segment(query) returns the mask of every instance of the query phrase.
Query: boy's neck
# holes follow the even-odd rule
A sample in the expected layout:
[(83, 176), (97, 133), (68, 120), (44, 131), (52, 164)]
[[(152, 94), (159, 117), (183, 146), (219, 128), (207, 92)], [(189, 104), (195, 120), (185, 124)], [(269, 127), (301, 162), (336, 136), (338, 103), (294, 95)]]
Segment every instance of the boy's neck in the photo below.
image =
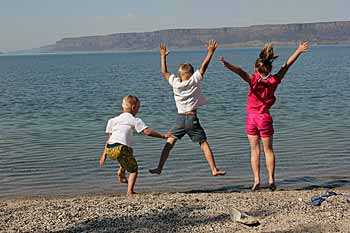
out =
[(180, 77), (181, 82), (182, 81), (186, 81), (190, 79), (192, 77)]
[(136, 115), (133, 111), (127, 109), (123, 109), (123, 113), (129, 113), (133, 115), (133, 116), (137, 116)]

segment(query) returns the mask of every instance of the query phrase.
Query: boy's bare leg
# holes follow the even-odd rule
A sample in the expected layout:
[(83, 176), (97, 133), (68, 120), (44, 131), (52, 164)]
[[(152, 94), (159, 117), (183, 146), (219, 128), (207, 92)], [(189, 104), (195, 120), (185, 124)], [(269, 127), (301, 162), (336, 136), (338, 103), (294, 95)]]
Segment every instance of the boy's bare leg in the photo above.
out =
[(273, 150), (272, 141), (273, 141), (271, 136), (266, 138), (262, 138), (263, 145), (264, 147), (264, 151), (266, 163), (267, 168), (269, 177), (269, 185), (271, 190), (273, 191), (276, 189), (275, 182), (275, 155)]
[(254, 183), (252, 187), (253, 192), (254, 191), (259, 189), (260, 181), (260, 137), (258, 136), (248, 135), (251, 151), (251, 165), (254, 177)]
[(134, 192), (134, 187), (136, 180), (137, 176), (137, 172), (132, 172), (134, 173), (130, 173), (128, 179), (128, 188), (127, 195), (130, 196), (137, 193)]
[(169, 138), (168, 138), (166, 143), (162, 151), (158, 166), (158, 167), (154, 169), (150, 169), (149, 172), (153, 174), (161, 174), (163, 168), (165, 163), (169, 156), (171, 150), (174, 146), (176, 142), (176, 139), (172, 137), (171, 137)]
[(125, 169), (120, 166), (118, 171), (119, 181), (121, 183), (128, 183), (128, 179), (127, 181), (125, 174)]
[(206, 141), (204, 141), (200, 143), (201, 148), (204, 153), (206, 159), (210, 167), (213, 176), (221, 176), (225, 175), (225, 171), (220, 171), (216, 166), (213, 154), (208, 142)]

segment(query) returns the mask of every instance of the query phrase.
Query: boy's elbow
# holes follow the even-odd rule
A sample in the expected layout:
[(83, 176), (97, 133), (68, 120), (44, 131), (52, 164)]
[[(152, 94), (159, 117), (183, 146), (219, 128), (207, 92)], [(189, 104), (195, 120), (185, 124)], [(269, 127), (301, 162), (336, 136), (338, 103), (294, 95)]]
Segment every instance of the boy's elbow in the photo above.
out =
[(203, 77), (206, 71), (206, 67), (201, 67), (199, 70), (200, 75)]
[(162, 72), (164, 78), (168, 80), (170, 76), (171, 75), (167, 72)]
[(151, 130), (149, 128), (145, 128), (147, 129), (144, 129), (142, 133), (145, 135), (147, 135), (147, 136), (151, 134)]

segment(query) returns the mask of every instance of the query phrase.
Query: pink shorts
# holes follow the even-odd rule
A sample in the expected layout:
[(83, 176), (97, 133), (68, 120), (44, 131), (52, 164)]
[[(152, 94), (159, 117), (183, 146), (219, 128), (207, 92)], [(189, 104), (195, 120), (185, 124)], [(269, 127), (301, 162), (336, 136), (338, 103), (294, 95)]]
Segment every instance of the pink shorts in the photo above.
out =
[(271, 115), (268, 113), (260, 113), (262, 114), (256, 113), (249, 113), (246, 120), (246, 131), (247, 135), (250, 135), (264, 137), (272, 137), (274, 133), (273, 122)]

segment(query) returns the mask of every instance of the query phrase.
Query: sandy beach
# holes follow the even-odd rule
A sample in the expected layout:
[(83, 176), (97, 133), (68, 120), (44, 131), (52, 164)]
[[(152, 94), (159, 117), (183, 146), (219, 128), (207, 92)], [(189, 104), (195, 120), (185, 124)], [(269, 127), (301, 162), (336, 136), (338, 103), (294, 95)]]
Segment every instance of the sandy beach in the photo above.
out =
[[(101, 195), (72, 197), (24, 198), (1, 200), (0, 209), (0, 232), (139, 232), (273, 232), (277, 233), (296, 232), (350, 232), (350, 203), (347, 199), (340, 196), (329, 196), (319, 207), (308, 204), (312, 196), (325, 193), (325, 189), (318, 190), (288, 191), (279, 191), (271, 192), (264, 190), (257, 192), (205, 193), (150, 193), (138, 194), (132, 199), (127, 199), (125, 194)], [(252, 227), (231, 220), (230, 209), (233, 207), (239, 209), (258, 219), (261, 225)], [(350, 189), (340, 189), (332, 190), (338, 193), (350, 194)]]

